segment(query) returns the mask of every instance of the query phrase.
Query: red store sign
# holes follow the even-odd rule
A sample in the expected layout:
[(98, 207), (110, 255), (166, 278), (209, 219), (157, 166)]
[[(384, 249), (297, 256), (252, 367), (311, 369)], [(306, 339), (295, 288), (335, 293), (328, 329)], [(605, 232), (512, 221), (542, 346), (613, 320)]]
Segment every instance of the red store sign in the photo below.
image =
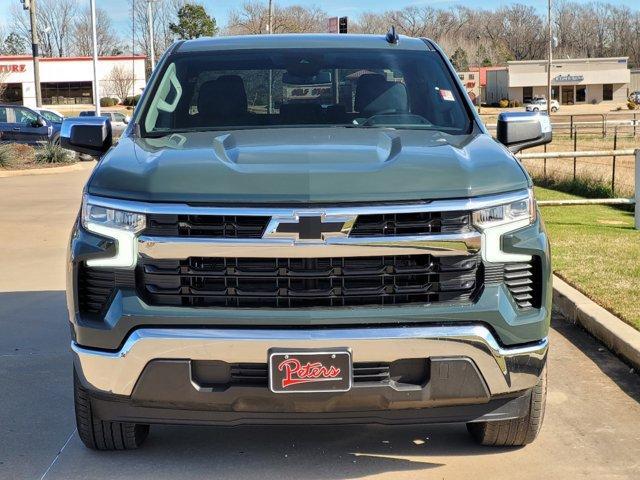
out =
[(26, 72), (26, 64), (0, 64), (0, 73), (17, 73)]

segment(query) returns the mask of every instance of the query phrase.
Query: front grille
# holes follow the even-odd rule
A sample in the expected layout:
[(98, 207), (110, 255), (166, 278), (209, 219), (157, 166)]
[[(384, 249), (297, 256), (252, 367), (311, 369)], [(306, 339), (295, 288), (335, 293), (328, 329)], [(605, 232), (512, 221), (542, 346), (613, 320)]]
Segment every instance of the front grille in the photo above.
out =
[(458, 233), (470, 230), (470, 218), (468, 212), (417, 212), (411, 213), (367, 214), (358, 216), (350, 234), (351, 237), (412, 235), (419, 235), (443, 233)]
[(268, 216), (240, 216), (218, 215), (181, 215), (151, 214), (147, 217), (147, 226), (143, 234), (158, 236), (199, 237), (222, 238), (261, 238), (270, 219)]
[(115, 289), (115, 273), (113, 269), (104, 269), (88, 267), (83, 263), (78, 264), (78, 308), (81, 313), (90, 314), (99, 314), (104, 311)]
[(208, 258), (194, 257), (184, 260), (164, 260), (142, 259), (138, 269), (137, 284), (141, 295), (149, 304), (161, 306), (168, 305), (200, 307), (254, 307), (287, 308), (380, 305), (393, 305), (413, 303), (470, 302), (481, 286), (479, 257), (475, 256), (436, 257), (429, 255), (406, 255), (402, 256), (353, 257), (298, 259), (242, 258)]
[(526, 263), (508, 263), (504, 264), (504, 282), (511, 294), (514, 300), (520, 309), (536, 308), (540, 308), (541, 304), (541, 283), (540, 260), (538, 257), (533, 257), (531, 261)]

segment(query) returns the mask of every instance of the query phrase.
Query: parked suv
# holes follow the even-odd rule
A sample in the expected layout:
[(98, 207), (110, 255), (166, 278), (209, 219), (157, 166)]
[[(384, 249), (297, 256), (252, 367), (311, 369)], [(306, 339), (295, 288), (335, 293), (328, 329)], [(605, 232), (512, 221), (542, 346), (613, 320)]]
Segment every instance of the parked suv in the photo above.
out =
[(551, 127), (547, 115), (519, 112), (500, 115), (496, 141), (488, 134), (444, 53), (430, 40), (396, 36), (392, 31), (386, 36), (334, 35), (276, 35), (201, 39), (177, 42), (164, 54), (121, 140), (113, 149), (109, 120), (98, 117), (64, 119), (62, 146), (101, 158), (85, 188), (81, 212), (71, 234), (67, 293), (72, 336), (76, 417), (79, 436), (89, 448), (104, 450), (137, 448), (147, 436), (150, 424), (388, 423), (464, 422), (477, 441), (489, 445), (523, 445), (534, 440), (543, 422), (551, 293), (549, 247), (529, 177), (513, 152), (551, 141)]
[[(101, 112), (101, 116), (102, 116), (110, 120), (112, 131), (114, 136), (119, 136), (123, 133), (127, 126), (130, 120), (130, 117), (119, 112)], [(79, 115), (82, 117), (91, 116), (95, 116), (96, 112), (92, 110), (85, 111), (81, 111)]]
[[(542, 97), (534, 97), (531, 101), (525, 104), (525, 110), (530, 112), (547, 111), (547, 103), (546, 98)], [(560, 106), (559, 101), (551, 99), (551, 112), (557, 112)]]
[(8, 104), (4, 105), (0, 103), (0, 142), (5, 142), (20, 143), (34, 145), (50, 142), (54, 144), (58, 144), (60, 140), (60, 130), (61, 124), (48, 121), (39, 113), (27, 107)]

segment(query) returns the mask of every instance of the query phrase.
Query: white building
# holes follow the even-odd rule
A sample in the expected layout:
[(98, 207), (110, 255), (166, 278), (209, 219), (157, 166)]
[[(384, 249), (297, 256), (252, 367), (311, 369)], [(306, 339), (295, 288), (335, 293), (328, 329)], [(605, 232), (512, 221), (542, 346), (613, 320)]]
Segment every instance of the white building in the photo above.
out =
[[(40, 78), (42, 101), (43, 105), (71, 105), (75, 104), (86, 105), (93, 103), (93, 69), (91, 57), (40, 57)], [(134, 96), (141, 93), (146, 83), (145, 56), (105, 56), (98, 59), (99, 97), (116, 96), (118, 89), (112, 80), (114, 68), (124, 73), (124, 80), (119, 83), (127, 85), (128, 95)], [(1, 101), (36, 107), (33, 62), (32, 56), (0, 56), (0, 82), (7, 85)], [(133, 77), (133, 82), (128, 78)]]
[[(603, 102), (625, 102), (627, 95), (627, 91), (630, 80), (630, 71), (627, 64), (628, 57), (560, 59), (553, 61), (551, 73), (552, 85), (552, 98), (557, 100), (562, 104), (595, 104)], [(547, 60), (533, 60), (531, 61), (514, 61), (508, 62), (508, 98), (522, 103), (529, 101), (532, 97), (547, 96)]]

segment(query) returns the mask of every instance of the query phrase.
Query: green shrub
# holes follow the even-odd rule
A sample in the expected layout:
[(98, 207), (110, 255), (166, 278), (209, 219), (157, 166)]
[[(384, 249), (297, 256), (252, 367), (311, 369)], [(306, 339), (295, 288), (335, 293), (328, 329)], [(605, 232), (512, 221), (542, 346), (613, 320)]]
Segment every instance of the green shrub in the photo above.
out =
[(113, 98), (109, 97), (102, 97), (100, 100), (100, 106), (103, 107), (111, 107), (117, 105), (117, 100)]
[(13, 150), (11, 144), (0, 144), (0, 168), (4, 168), (9, 167), (12, 162), (13, 158)]
[(123, 103), (126, 106), (135, 106), (138, 102), (140, 98), (140, 95), (137, 95), (133, 97), (129, 96), (128, 98), (127, 96)]
[(49, 164), (68, 163), (72, 161), (72, 158), (69, 152), (58, 145), (47, 143), (36, 151), (35, 156), (35, 162), (42, 164)]
[(627, 107), (629, 110), (633, 110), (637, 108), (637, 106), (634, 101), (628, 100), (627, 103)]
[(507, 108), (509, 105), (509, 100), (507, 99), (502, 99), (498, 102), (498, 106), (501, 108)]

